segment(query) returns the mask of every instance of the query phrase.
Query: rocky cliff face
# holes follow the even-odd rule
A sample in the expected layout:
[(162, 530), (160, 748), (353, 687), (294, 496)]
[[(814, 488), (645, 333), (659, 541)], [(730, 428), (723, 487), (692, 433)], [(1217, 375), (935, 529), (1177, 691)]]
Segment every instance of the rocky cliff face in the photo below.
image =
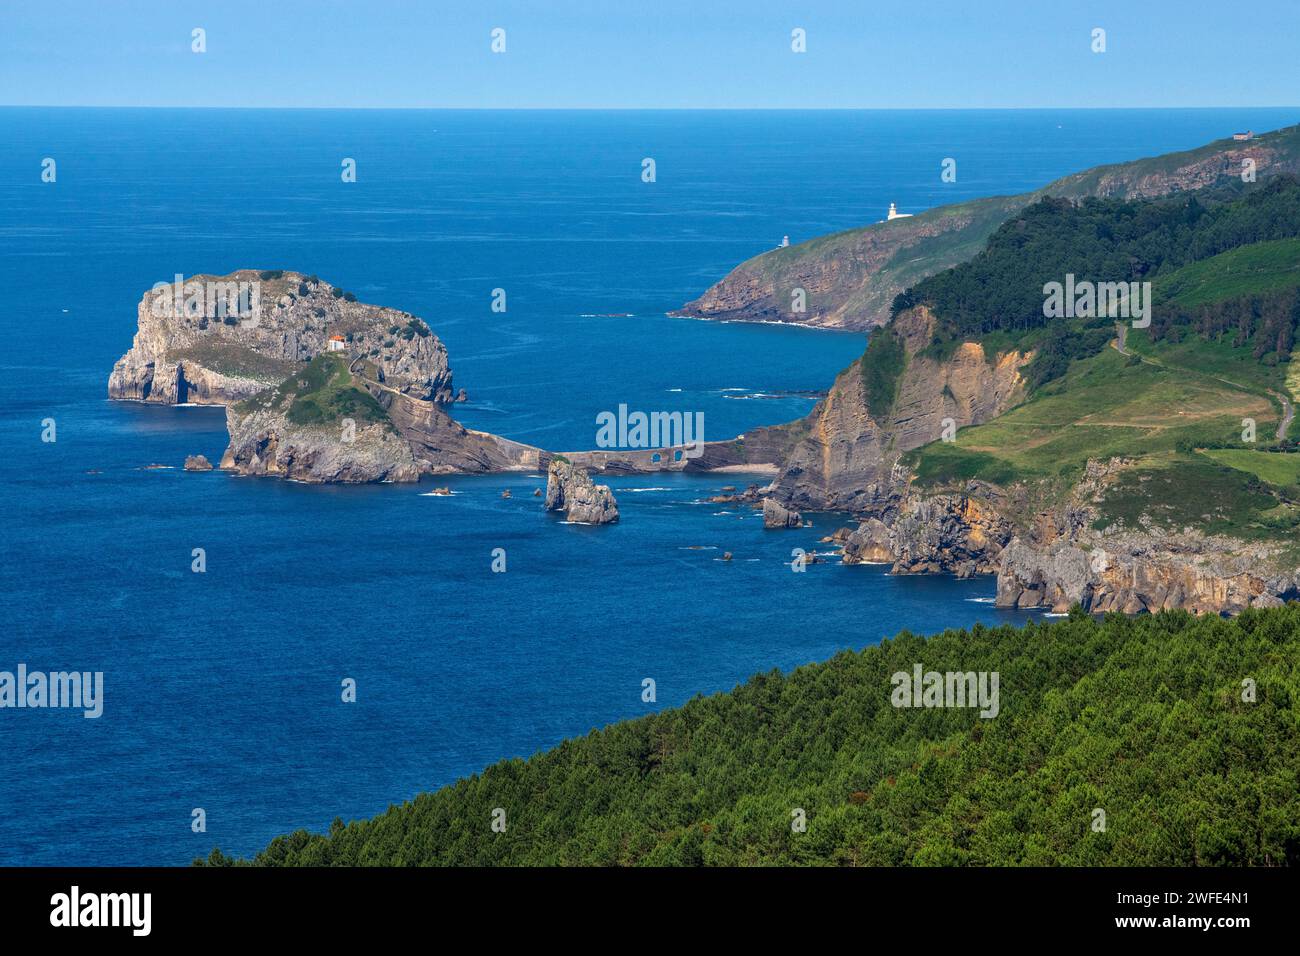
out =
[(347, 358), (316, 358), (332, 367), (330, 374), (323, 377), (326, 386), (348, 392), (344, 407), (356, 410), (306, 422), (294, 412), (301, 403), (312, 409), (321, 407), (324, 399), (291, 386), (308, 382), (291, 379), (250, 399), (225, 407), (230, 442), (221, 462), (222, 469), (240, 474), (274, 476), (309, 482), (357, 483), (417, 481), (421, 475), (480, 474), (538, 469), (540, 449), (460, 426), (439, 404), (413, 397), (348, 370)]
[(908, 492), (861, 523), (843, 542), (844, 563), (889, 563), (893, 573), (950, 573), (962, 577), (980, 574), (997, 574), (996, 606), (1007, 608), (1042, 608), (1063, 613), (1076, 603), (1087, 611), (1135, 613), (1180, 608), (1199, 613), (1236, 613), (1248, 607), (1272, 606), (1300, 596), (1300, 572), (1283, 570), (1276, 547), (1192, 531), (1094, 529), (1092, 502), (1132, 461), (1090, 461), (1086, 475), (1061, 507), (1024, 518), (1022, 504), (986, 482), (969, 481), (963, 493), (923, 494)]
[(393, 425), (407, 442), (422, 474), (481, 474), (538, 470), (541, 466), (541, 449), (488, 433), (466, 428), (456, 421), (437, 403), (422, 400), (370, 382), (367, 389), (385, 411)]
[(1143, 533), (1118, 535), (1085, 541), (1059, 541), (1046, 547), (1036, 547), (1016, 537), (1003, 552), (998, 572), (997, 607), (1045, 607), (1061, 613), (1077, 602), (1087, 611), (1155, 612), (1165, 609), (1181, 608), (1199, 613), (1234, 614), (1248, 607), (1276, 606), (1300, 594), (1294, 574), (1271, 573), (1264, 570), (1274, 563), (1275, 551), (1236, 540), (1192, 534), (1162, 534)]
[(569, 521), (586, 524), (607, 524), (617, 522), (619, 518), (617, 503), (609, 487), (605, 485), (595, 485), (587, 473), (566, 460), (558, 457), (550, 460), (545, 498), (545, 510), (563, 512)]
[(1041, 515), (1008, 542), (998, 558), (998, 607), (1044, 607), (1060, 613), (1077, 603), (1089, 611), (1154, 612), (1178, 607), (1200, 613), (1236, 613), (1250, 606), (1271, 606), (1298, 595), (1296, 570), (1286, 571), (1278, 546), (1243, 541), (1229, 536), (1206, 535), (1194, 529), (1166, 530), (1152, 524), (1134, 529), (1112, 524), (1099, 531), (1095, 526), (1096, 508), (1118, 478), (1137, 463), (1127, 458), (1089, 461), (1086, 473), (1062, 507)]
[(227, 426), (231, 439), (219, 465), (222, 469), (244, 475), (277, 477), (311, 483), (414, 482), (422, 473), (409, 444), (388, 422), (356, 423), (355, 430), (348, 434), (341, 423), (298, 425), (290, 422), (281, 408), (274, 407), (242, 412), (233, 405), (227, 407)]
[(802, 517), (798, 512), (790, 510), (771, 498), (763, 498), (762, 503), (762, 509), (765, 529), (786, 529), (802, 527)]
[(452, 401), (452, 376), (445, 347), (422, 321), (405, 312), (348, 300), (348, 294), (319, 279), (294, 272), (262, 272), (243, 270), (223, 276), (201, 275), (145, 293), (137, 309), (137, 331), (131, 348), (115, 365), (108, 382), (109, 398), (164, 403), (228, 404), (246, 399), (282, 381), (305, 361), (329, 348), (331, 336), (342, 336), (341, 349), (350, 358), (364, 358), (376, 368), (379, 380), (404, 394), (424, 400)]
[[(1243, 160), (1254, 161), (1257, 178), (1300, 170), (1300, 127), (1289, 127), (1244, 143), (1223, 139), (1194, 150), (1097, 168), (1062, 178), (1033, 193), (987, 199), (933, 209), (910, 218), (887, 221), (760, 254), (742, 264), (675, 314), (725, 320), (778, 321), (859, 330), (887, 323), (893, 297), (919, 280), (972, 257), (998, 225), (1044, 195), (1076, 199), (1088, 196), (1150, 198), (1213, 185), (1241, 175)], [(795, 312), (795, 289), (802, 289), (805, 311)]]
[(1024, 385), (1021, 370), (1032, 356), (1018, 351), (987, 357), (979, 344), (965, 343), (948, 359), (932, 358), (922, 354), (932, 335), (933, 317), (925, 307), (919, 307), (900, 314), (894, 328), (902, 339), (907, 359), (890, 413), (879, 421), (869, 411), (859, 362), (840, 374), (826, 399), (815, 406), (800, 430), (805, 436), (786, 457), (773, 487), (773, 496), (789, 506), (807, 510), (871, 511), (896, 494), (902, 477), (894, 466), (904, 452), (941, 438), (948, 419), (953, 429), (989, 421), (1022, 400)]
[(895, 555), (894, 573), (952, 573), (961, 578), (996, 572), (1000, 555), (1013, 533), (1013, 525), (987, 501), (967, 495), (940, 495), (935, 497), (911, 500), (899, 515), (891, 532), (891, 547)]
[(962, 578), (996, 572), (1002, 551), (1014, 534), (1014, 526), (988, 499), (1000, 500), (1001, 492), (983, 482), (971, 482), (967, 494), (949, 494), (905, 497), (895, 506), (881, 511), (885, 518), (869, 517), (848, 536), (844, 544), (843, 559), (846, 564), (869, 563), (891, 563), (893, 573), (950, 573)]

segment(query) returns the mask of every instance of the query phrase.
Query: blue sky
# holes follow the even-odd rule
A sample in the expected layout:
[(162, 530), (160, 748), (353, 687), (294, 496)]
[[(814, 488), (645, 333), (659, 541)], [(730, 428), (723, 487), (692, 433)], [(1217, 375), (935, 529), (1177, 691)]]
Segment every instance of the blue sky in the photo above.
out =
[[(879, 108), (1289, 106), (1300, 102), (1300, 60), (1295, 51), (1300, 5), (1296, 0), (1254, 0), (1248, 3), (1159, 0), (985, 0), (981, 2), (705, 0), (549, 0), (454, 2), (399, 0), (81, 0), (77, 2), (0, 0), (0, 105), (590, 108)], [(206, 29), (207, 53), (191, 52), (191, 30)], [(791, 29), (806, 30), (807, 53), (791, 52)], [(506, 53), (490, 52), (490, 31), (506, 30)], [(1106, 29), (1106, 53), (1090, 51), (1093, 28)]]

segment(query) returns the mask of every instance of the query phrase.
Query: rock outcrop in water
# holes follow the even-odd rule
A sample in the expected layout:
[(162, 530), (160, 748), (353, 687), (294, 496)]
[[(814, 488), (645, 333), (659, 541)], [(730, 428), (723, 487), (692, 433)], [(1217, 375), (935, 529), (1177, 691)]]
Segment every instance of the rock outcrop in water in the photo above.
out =
[(962, 493), (910, 499), (895, 521), (891, 536), (891, 545), (895, 560), (893, 573), (951, 573), (960, 578), (996, 572), (1001, 553), (1014, 532), (1012, 524), (986, 501)]
[(802, 527), (802, 517), (798, 512), (788, 509), (772, 498), (763, 498), (762, 503), (762, 510), (765, 529), (786, 529)]
[(846, 564), (888, 563), (895, 574), (949, 573), (961, 578), (997, 572), (1002, 551), (1014, 535), (1014, 525), (996, 508), (1001, 496), (997, 489), (982, 482), (970, 482), (967, 494), (909, 495), (893, 502), (880, 512), (880, 517), (868, 517), (844, 540), (843, 559)]
[(547, 511), (563, 512), (569, 521), (586, 524), (607, 524), (619, 521), (617, 502), (608, 486), (594, 484), (587, 473), (561, 456), (551, 459), (548, 469), (545, 505)]
[(352, 295), (316, 277), (295, 272), (242, 270), (223, 276), (200, 275), (146, 292), (138, 306), (137, 330), (131, 349), (115, 364), (108, 382), (109, 398), (171, 404), (228, 404), (243, 400), (280, 383), (313, 356), (334, 349), (351, 359), (363, 358), (373, 366), (378, 381), (412, 398), (441, 402), (453, 401), (452, 376), (445, 346), (421, 320), (405, 312), (358, 302)]
[(184, 470), (194, 472), (204, 472), (213, 470), (213, 466), (207, 457), (201, 454), (195, 455), (187, 456), (184, 462)]

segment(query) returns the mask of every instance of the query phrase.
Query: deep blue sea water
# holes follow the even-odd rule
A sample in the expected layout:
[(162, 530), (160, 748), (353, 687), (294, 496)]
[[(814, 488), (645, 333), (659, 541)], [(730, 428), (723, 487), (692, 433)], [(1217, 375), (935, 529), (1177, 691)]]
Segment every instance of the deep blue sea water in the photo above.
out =
[[(530, 476), (450, 479), (454, 497), (429, 497), (421, 486), (325, 488), (142, 467), (200, 452), (216, 461), (226, 443), (222, 410), (108, 403), (103, 396), (111, 363), (130, 346), (140, 294), (160, 278), (245, 267), (298, 269), (426, 319), (448, 345), (457, 382), (472, 398), (455, 412), (465, 423), (554, 449), (592, 447), (596, 412), (618, 407), (704, 411), (709, 439), (803, 415), (812, 399), (744, 397), (822, 388), (863, 349), (863, 335), (666, 318), (666, 313), (763, 248), (881, 219), (891, 200), (907, 211), (981, 195), (1023, 191), (1080, 168), (1198, 145), (1240, 128), (1269, 129), (1296, 121), (1293, 110), (782, 113), (432, 112), (0, 109), (0, 487), (5, 498), (0, 570), (0, 669), (104, 671), (104, 716), (90, 721), (71, 711), (0, 710), (0, 864), (182, 864), (214, 847), (246, 855), (279, 833), (367, 815), (508, 756), (527, 755), (592, 728), (733, 686), (755, 672), (817, 661), (895, 633), (1029, 618), (990, 607), (994, 582), (888, 576), (883, 568), (818, 565), (794, 575), (785, 562), (843, 522), (828, 514), (804, 532), (765, 532), (756, 514), (699, 502), (744, 476), (615, 478), (623, 523), (600, 529), (566, 525), (541, 512)], [(939, 182), (943, 158), (958, 159), (958, 182)], [(357, 160), (358, 182), (340, 182), (341, 158)], [(490, 312), (491, 289), (507, 289), (508, 312)], [(340, 702), (342, 678), (357, 680), (357, 703)], [(45, 156), (57, 159), (57, 183), (39, 181)], [(207, 573), (189, 571), (194, 547), (207, 550)], [(207, 810), (207, 833), (190, 832), (194, 807)], [(490, 572), (495, 547), (507, 549), (507, 573)], [(657, 681), (657, 703), (641, 702), (642, 678)], [(645, 156), (657, 160), (657, 183), (640, 181)], [(40, 442), (45, 417), (57, 420), (57, 443)]]

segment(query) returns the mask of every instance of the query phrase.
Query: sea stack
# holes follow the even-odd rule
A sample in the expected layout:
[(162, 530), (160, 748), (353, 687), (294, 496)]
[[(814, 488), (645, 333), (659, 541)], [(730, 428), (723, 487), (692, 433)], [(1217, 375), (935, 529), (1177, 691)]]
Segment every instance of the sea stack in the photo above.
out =
[(587, 524), (608, 524), (617, 522), (620, 518), (617, 503), (608, 485), (595, 485), (584, 470), (575, 467), (568, 459), (558, 456), (549, 463), (545, 503), (546, 511), (563, 511), (569, 521)]
[(763, 511), (764, 527), (768, 529), (775, 529), (798, 528), (802, 527), (802, 518), (799, 512), (790, 510), (772, 498), (763, 498)]

